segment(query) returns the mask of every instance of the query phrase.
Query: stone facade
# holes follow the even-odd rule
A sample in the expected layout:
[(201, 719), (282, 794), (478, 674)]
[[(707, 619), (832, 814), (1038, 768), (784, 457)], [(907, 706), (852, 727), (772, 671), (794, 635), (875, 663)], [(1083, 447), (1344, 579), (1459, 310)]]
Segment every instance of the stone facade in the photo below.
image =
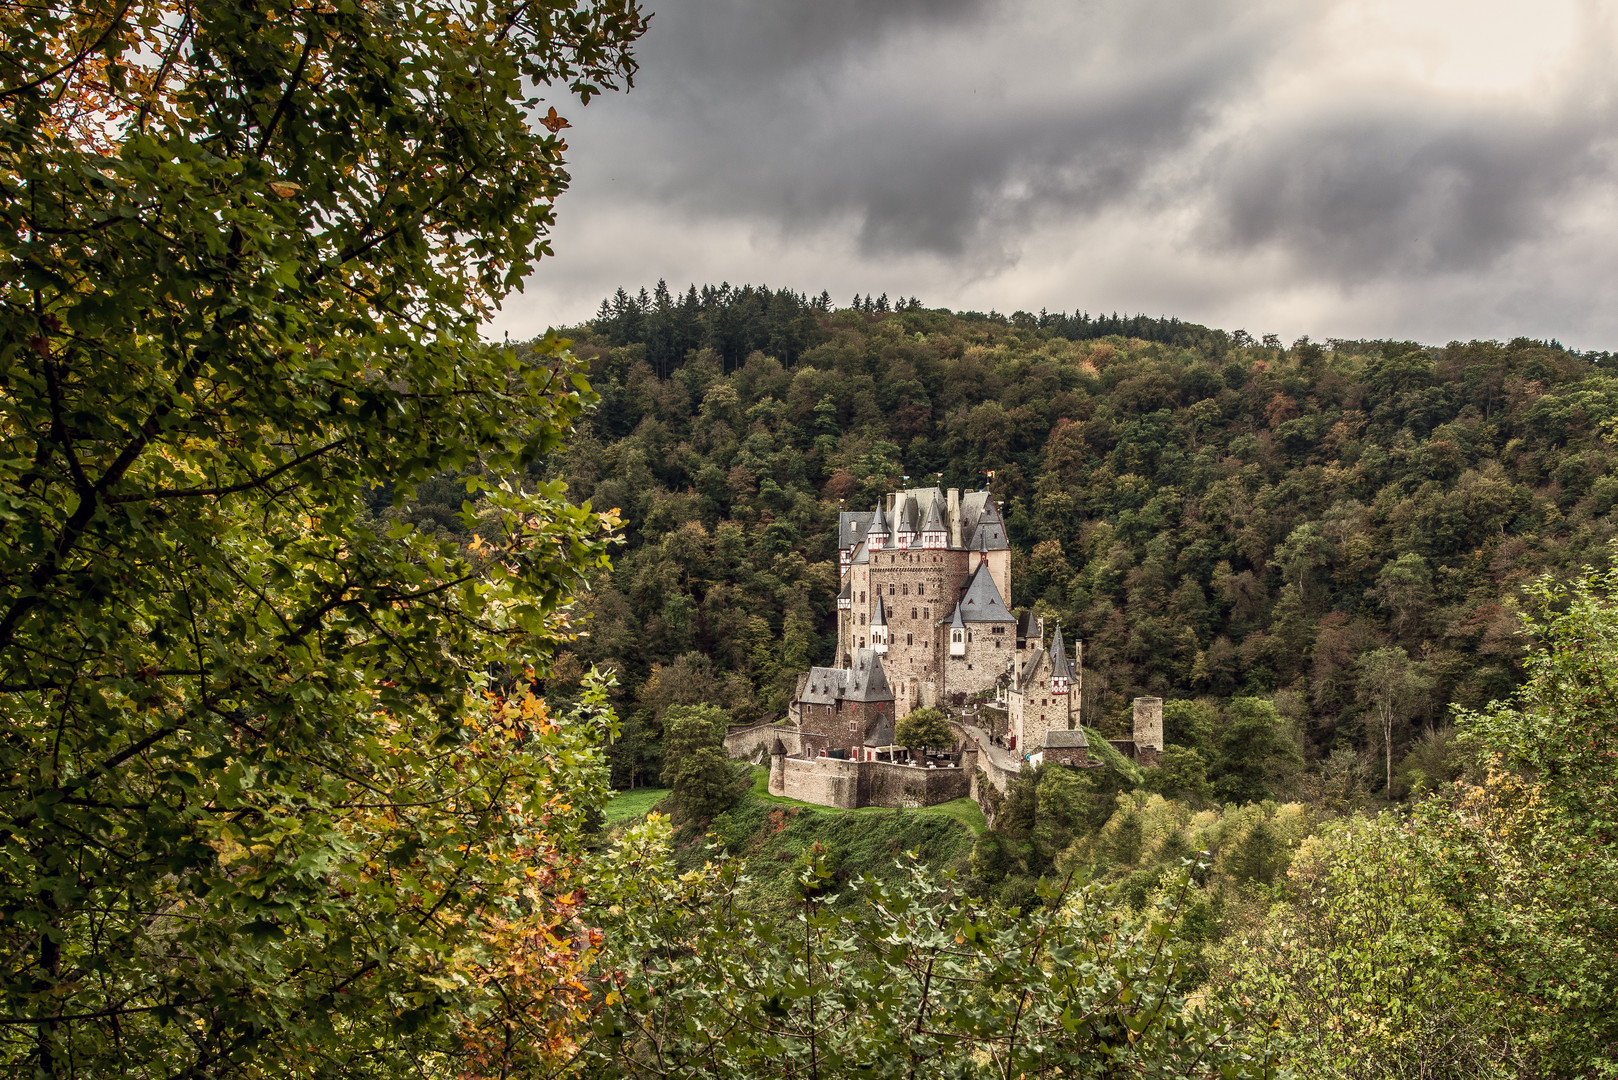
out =
[(1143, 765), (1158, 766), (1163, 749), (1163, 699), (1154, 697), (1138, 697), (1133, 700), (1133, 738), (1126, 740), (1107, 740), (1123, 755)]
[(772, 756), (769, 784), (771, 794), (817, 804), (848, 809), (867, 806), (898, 808), (924, 807), (970, 795), (977, 766), (977, 752), (967, 749), (957, 765), (931, 768), (890, 762)]
[(1047, 733), (1052, 731), (1076, 729), (1081, 726), (1080, 703), (1082, 688), (1082, 653), (1080, 643), (1074, 642), (1075, 662), (1068, 659), (1059, 626), (1049, 648), (1027, 648), (1021, 677), (1013, 682), (1007, 700), (1009, 726), (1013, 752), (1024, 755), (1038, 752), (1044, 747)]
[[(1005, 698), (1008, 718), (990, 726), (992, 737), (1018, 732), (1022, 745), (1038, 749), (1048, 728), (1076, 728), (1082, 676), (1068, 659), (1059, 629), (1047, 652), (1042, 619), (1027, 613), (1020, 620), (1008, 606), (1012, 586), (1010, 550), (1003, 521), (989, 493), (922, 488), (896, 492), (881, 499), (872, 511), (840, 513), (837, 667), (815, 668), (800, 678), (789, 713), (799, 733), (798, 747), (772, 766), (771, 789), (806, 801), (838, 806), (913, 804), (908, 800), (958, 797), (948, 780), (916, 778), (963, 770), (921, 770), (893, 759), (905, 757), (892, 746), (896, 722), (915, 708)], [(1036, 688), (1024, 663), (1041, 661)]]

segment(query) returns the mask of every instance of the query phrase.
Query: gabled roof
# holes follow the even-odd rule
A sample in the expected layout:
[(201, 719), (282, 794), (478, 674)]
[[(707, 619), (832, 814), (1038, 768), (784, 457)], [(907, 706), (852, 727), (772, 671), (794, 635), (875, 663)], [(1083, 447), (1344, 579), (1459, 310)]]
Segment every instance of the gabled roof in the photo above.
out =
[(810, 668), (809, 676), (800, 694), (800, 702), (812, 704), (833, 704), (838, 698), (842, 697), (849, 673), (845, 669), (822, 667)]
[(1015, 618), (1007, 608), (985, 564), (981, 564), (970, 579), (956, 610), (965, 622), (1014, 622)]
[(973, 540), (973, 546), (981, 550), (1009, 550), (1009, 543), (1006, 536), (1004, 523), (991, 497), (985, 499), (985, 504), (975, 524)]
[(868, 747), (886, 747), (894, 745), (895, 722), (891, 711), (879, 713), (875, 720), (870, 723), (864, 737), (864, 745)]
[(1044, 748), (1088, 748), (1088, 741), (1082, 728), (1066, 729), (1058, 729), (1054, 728), (1047, 730), (1043, 744)]
[(915, 532), (917, 519), (916, 500), (909, 492), (902, 492), (898, 497), (900, 506), (896, 513), (899, 531)]
[(935, 499), (930, 503), (926, 517), (921, 532), (942, 532), (946, 530), (943, 520), (940, 503)]
[(863, 540), (873, 516), (872, 512), (841, 511), (839, 515), (839, 537), (838, 546), (839, 550), (851, 548)]
[(867, 544), (864, 540), (861, 540), (850, 559), (851, 565), (864, 565), (869, 563), (870, 556)]
[(1029, 692), (1039, 681), (1039, 669), (1046, 659), (1046, 654), (1041, 647), (1037, 646), (1030, 651), (1022, 669), (1019, 690), (1024, 693)]
[(1073, 670), (1069, 662), (1062, 637), (1060, 623), (1057, 624), (1052, 646), (1053, 659), (1051, 678), (1066, 678), (1071, 682), (1074, 677)]
[(885, 674), (880, 655), (870, 648), (856, 649), (852, 668), (848, 670), (849, 678), (843, 696), (845, 700), (866, 702), (875, 701), (892, 701), (894, 697)]
[(882, 598), (879, 593), (876, 599), (876, 604), (871, 617), (870, 626), (885, 626), (887, 623), (884, 604)]

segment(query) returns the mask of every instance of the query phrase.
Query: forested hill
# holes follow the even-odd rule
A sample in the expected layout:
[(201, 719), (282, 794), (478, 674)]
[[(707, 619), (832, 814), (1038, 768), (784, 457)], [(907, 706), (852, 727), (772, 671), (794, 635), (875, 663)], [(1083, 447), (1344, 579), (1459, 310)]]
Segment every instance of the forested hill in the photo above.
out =
[(1618, 386), (1608, 360), (1525, 339), (1428, 347), (1406, 342), (1265, 343), (1172, 320), (953, 314), (905, 302), (841, 309), (788, 292), (728, 287), (607, 303), (599, 320), (570, 332), (604, 400), (556, 468), (576, 498), (623, 510), (627, 540), (587, 600), (590, 633), (557, 672), (559, 688), (589, 660), (618, 666), (632, 737), (652, 741), (662, 704), (713, 699), (742, 721), (784, 711), (795, 671), (831, 659), (836, 568), (832, 525), (839, 507), (865, 508), (904, 479), (970, 488), (988, 481), (1004, 506), (1014, 547), (1014, 605), (1037, 605), (1085, 642), (1084, 710), (1099, 727), (1119, 722), (1130, 696), (1270, 695), (1315, 755), (1375, 742), (1359, 692), (1368, 654), (1392, 658), (1406, 703), (1397, 722), (1395, 754), (1424, 725), (1442, 722), (1449, 701), (1481, 705), (1519, 682), (1518, 588), (1538, 573), (1606, 563), (1618, 493)]

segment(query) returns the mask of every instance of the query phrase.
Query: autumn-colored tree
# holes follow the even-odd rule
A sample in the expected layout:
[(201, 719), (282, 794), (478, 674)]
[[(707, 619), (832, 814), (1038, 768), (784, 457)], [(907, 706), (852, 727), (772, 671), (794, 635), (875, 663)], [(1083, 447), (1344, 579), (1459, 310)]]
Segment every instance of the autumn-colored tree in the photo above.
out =
[[(520, 352), (483, 343), (477, 325), (546, 253), (553, 203), (566, 184), (558, 103), (624, 83), (644, 18), (632, 0), (408, 3), (90, 1), (0, 7), (0, 716), (0, 822), (7, 836), (0, 872), (0, 990), (7, 1003), (0, 1062), (28, 1075), (395, 1076), (444, 1067), (494, 1071), (565, 1050), (567, 994), (543, 989), (579, 962), (569, 920), (568, 850), (604, 789), (589, 717), (558, 724), (520, 689), (574, 633), (567, 606), (586, 569), (602, 565), (614, 516), (567, 504), (559, 483), (534, 484), (529, 469), (560, 446), (595, 396), (554, 335)], [(481, 498), (454, 539), (377, 515), (446, 471)], [(528, 991), (499, 972), (507, 944), (520, 954), (543, 941)]]

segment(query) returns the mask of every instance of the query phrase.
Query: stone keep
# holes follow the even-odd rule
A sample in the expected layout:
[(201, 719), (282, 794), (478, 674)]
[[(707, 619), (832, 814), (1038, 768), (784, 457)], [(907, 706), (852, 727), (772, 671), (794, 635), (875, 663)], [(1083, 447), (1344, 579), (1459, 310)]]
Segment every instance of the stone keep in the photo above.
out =
[(1157, 765), (1163, 749), (1163, 699), (1156, 697), (1138, 697), (1133, 700), (1133, 730), (1136, 760), (1144, 765), (1153, 766)]

